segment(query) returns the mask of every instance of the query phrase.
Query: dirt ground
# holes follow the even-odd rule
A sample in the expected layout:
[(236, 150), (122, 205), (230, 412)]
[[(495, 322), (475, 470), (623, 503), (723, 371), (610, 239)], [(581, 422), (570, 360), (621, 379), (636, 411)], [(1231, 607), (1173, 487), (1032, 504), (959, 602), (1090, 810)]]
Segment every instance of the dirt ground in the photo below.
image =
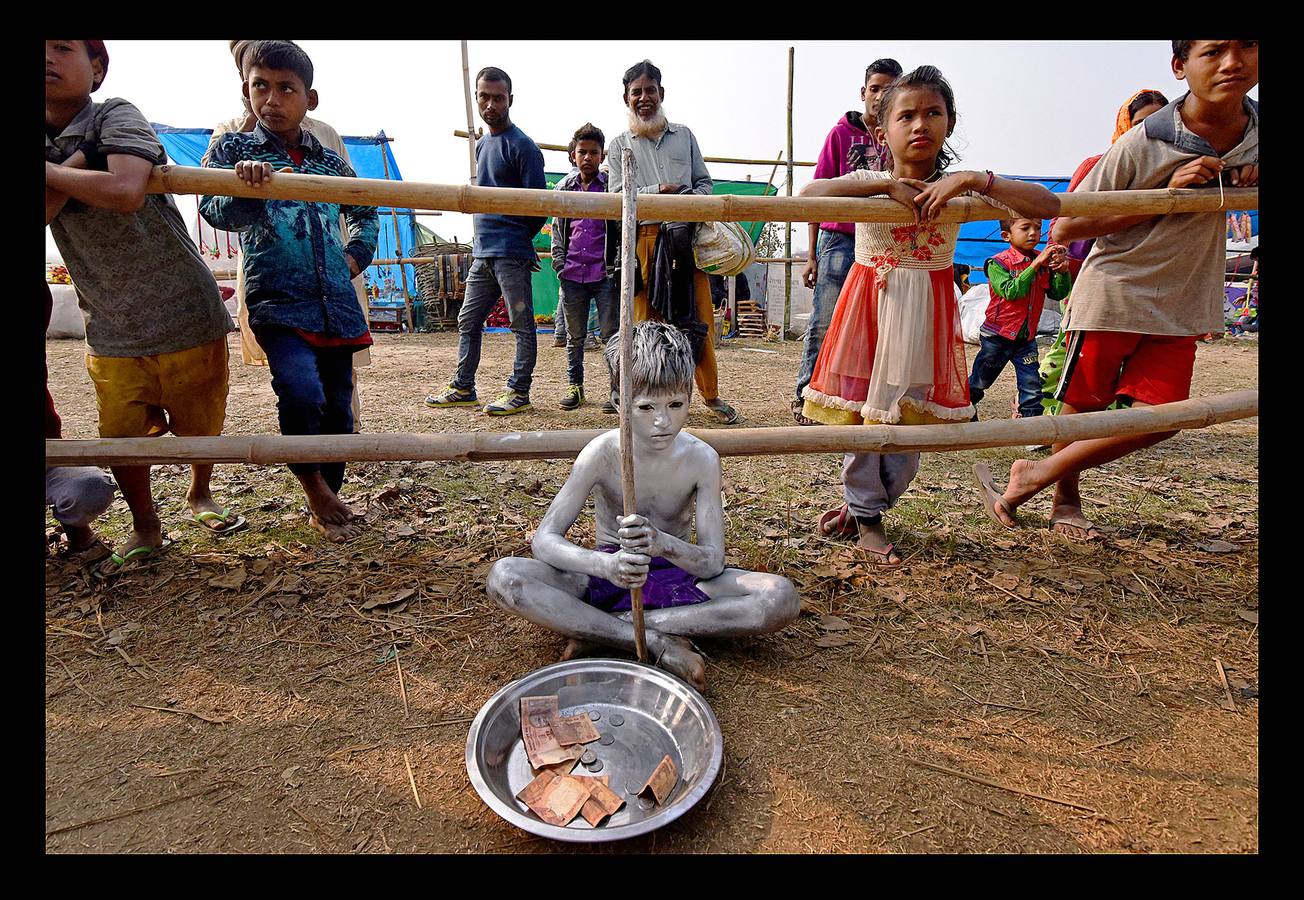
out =
[[(1047, 532), (1045, 497), (1025, 506), (1023, 532), (1002, 532), (983, 517), (968, 468), (982, 458), (1002, 479), (1020, 450), (925, 454), (920, 475), (887, 524), (907, 563), (897, 572), (875, 572), (845, 543), (816, 536), (814, 518), (840, 500), (838, 456), (725, 459), (729, 563), (787, 575), (803, 593), (803, 617), (783, 632), (760, 639), (708, 644), (708, 698), (723, 727), (726, 762), (714, 788), (689, 814), (653, 835), (584, 852), (1258, 852), (1258, 421), (1253, 419), (1190, 432), (1083, 478), (1089, 514), (1108, 530), (1104, 544), (1076, 546)], [(502, 684), (557, 659), (564, 640), (497, 611), (482, 589), (494, 558), (527, 552), (532, 530), (569, 470), (566, 461), (483, 464), (414, 463), (351, 465), (344, 495), (372, 522), (364, 537), (343, 548), (323, 545), (303, 520), (297, 483), (282, 467), (218, 467), (215, 494), (251, 519), (250, 530), (219, 539), (184, 523), (185, 468), (155, 469), (155, 494), (174, 547), (108, 578), (61, 555), (46, 562), (46, 849), (55, 852), (571, 852), (506, 825), (477, 798), (462, 761), (469, 720)], [(456, 335), (381, 336), (361, 380), (365, 431), (546, 429), (614, 424), (592, 401), (576, 414), (559, 411), (564, 355), (541, 339), (532, 415), (497, 421), (467, 410), (428, 411), (420, 399), (448, 381), (455, 363)], [(750, 425), (790, 425), (787, 407), (800, 345), (731, 342), (719, 353), (722, 389)], [(79, 341), (48, 342), (51, 389), (70, 438), (95, 436), (95, 404)], [(1240, 338), (1199, 346), (1193, 394), (1257, 386), (1258, 342)], [(240, 366), (234, 339), (228, 433), (276, 432), (274, 401), (266, 369)], [(480, 392), (491, 399), (511, 365), (511, 335), (486, 338)], [(1006, 416), (1015, 385), (1008, 369), (980, 407), (983, 417)], [(129, 533), (126, 506), (119, 498), (101, 525), (112, 544)], [(402, 593), (406, 601), (364, 611), (364, 602)], [(600, 356), (587, 354), (590, 385), (601, 383)], [(711, 425), (699, 404), (689, 426)]]

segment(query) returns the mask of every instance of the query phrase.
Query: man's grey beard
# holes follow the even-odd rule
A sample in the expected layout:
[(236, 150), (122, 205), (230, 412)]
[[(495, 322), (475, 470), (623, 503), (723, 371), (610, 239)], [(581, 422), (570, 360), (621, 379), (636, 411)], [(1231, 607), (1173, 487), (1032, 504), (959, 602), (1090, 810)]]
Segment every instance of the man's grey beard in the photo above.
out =
[(650, 139), (656, 139), (666, 129), (668, 121), (664, 111), (664, 107), (658, 107), (656, 115), (650, 120), (643, 119), (631, 108), (627, 108), (628, 127), (632, 134)]

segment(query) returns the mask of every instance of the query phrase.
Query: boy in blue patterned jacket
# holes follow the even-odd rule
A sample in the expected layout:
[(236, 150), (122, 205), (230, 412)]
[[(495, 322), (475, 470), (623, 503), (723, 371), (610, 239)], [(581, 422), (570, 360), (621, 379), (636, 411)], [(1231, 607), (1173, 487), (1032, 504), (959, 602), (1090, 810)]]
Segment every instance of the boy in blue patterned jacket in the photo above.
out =
[[(351, 434), (352, 353), (373, 343), (350, 281), (372, 261), (376, 248), (378, 217), (375, 208), (328, 203), (205, 196), (200, 203), (201, 214), (213, 227), (240, 233), (250, 326), (267, 355), (282, 434)], [(256, 188), (271, 180), (273, 171), (356, 177), (348, 163), (299, 126), (307, 112), (318, 105), (311, 61), (298, 46), (286, 41), (262, 41), (248, 51), (244, 92), (259, 122), (252, 132), (225, 134), (213, 149), (208, 167), (234, 168), (241, 180)], [(305, 489), (313, 526), (329, 540), (339, 542), (356, 536), (361, 528), (353, 511), (339, 499), (345, 466), (341, 463), (292, 463), (289, 467)], [(338, 222), (342, 212), (348, 226), (350, 242), (342, 247)]]

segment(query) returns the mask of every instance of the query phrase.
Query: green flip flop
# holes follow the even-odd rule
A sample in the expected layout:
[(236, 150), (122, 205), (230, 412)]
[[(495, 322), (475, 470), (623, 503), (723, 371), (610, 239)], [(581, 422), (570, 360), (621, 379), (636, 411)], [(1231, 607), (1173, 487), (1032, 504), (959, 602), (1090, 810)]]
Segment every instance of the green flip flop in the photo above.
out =
[[(237, 514), (233, 522), (229, 519), (231, 512), (228, 508), (224, 508), (221, 513), (206, 511), (194, 515), (191, 520), (192, 523), (202, 526), (204, 530), (217, 535), (223, 535), (242, 530), (247, 527), (248, 523), (245, 517)], [(213, 527), (209, 522), (217, 522), (224, 523), (225, 527), (219, 528)]]
[(156, 551), (160, 551), (170, 546), (172, 541), (165, 539), (163, 543), (157, 547), (142, 546), (134, 548), (125, 555), (120, 555), (116, 551), (111, 553), (108, 558), (113, 563), (117, 566), (121, 567), (131, 560), (147, 558)]

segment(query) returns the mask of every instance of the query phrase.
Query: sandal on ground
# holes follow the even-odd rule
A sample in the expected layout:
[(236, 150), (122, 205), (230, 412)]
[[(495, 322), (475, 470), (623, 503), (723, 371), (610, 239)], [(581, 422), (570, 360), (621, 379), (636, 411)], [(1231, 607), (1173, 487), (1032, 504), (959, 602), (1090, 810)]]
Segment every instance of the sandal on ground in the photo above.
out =
[(889, 543), (884, 550), (876, 550), (857, 545), (857, 549), (879, 558), (873, 560), (874, 567), (889, 568), (893, 568), (901, 566), (904, 560), (899, 557), (894, 563), (891, 559), (892, 555), (896, 552), (894, 543)]
[(820, 534), (827, 537), (853, 537), (858, 535), (858, 528), (855, 518), (851, 515), (847, 505), (843, 504), (840, 508), (827, 511), (821, 515), (818, 521), (818, 526)]
[(710, 409), (720, 423), (727, 425), (735, 424), (738, 421), (739, 415), (735, 409), (725, 401), (717, 399), (718, 400), (706, 402), (707, 409)]
[[(1052, 533), (1073, 541), (1084, 543), (1102, 541), (1105, 537), (1095, 526), (1092, 522), (1080, 513), (1080, 514), (1055, 517), (1051, 517), (1048, 526)], [(1079, 537), (1056, 527), (1060, 525), (1066, 525), (1081, 529), (1087, 532), (1086, 537)]]
[[(201, 526), (205, 531), (217, 535), (229, 534), (245, 529), (248, 525), (246, 518), (238, 514), (231, 518), (232, 514), (229, 508), (223, 508), (221, 512), (206, 511), (195, 514), (191, 519), (192, 523)], [(223, 527), (215, 527), (220, 523)]]
[(1008, 524), (998, 516), (996, 510), (999, 508), (1012, 518), (1017, 518), (1014, 511), (1004, 499), (1001, 492), (995, 488), (989, 467), (984, 463), (976, 463), (972, 470), (981, 493), (984, 509), (988, 517), (1006, 529), (1012, 529), (1016, 527)]

